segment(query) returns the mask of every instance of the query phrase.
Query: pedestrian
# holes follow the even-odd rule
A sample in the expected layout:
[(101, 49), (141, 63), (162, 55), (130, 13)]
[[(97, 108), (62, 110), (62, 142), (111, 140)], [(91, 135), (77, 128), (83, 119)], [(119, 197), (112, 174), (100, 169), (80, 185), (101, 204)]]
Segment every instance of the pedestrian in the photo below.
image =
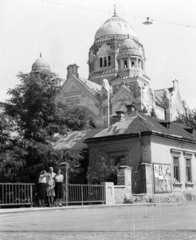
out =
[(42, 170), (39, 177), (38, 182), (38, 196), (39, 206), (41, 207), (45, 207), (45, 203), (46, 189), (46, 185), (47, 179), (46, 181), (47, 174), (45, 170)]
[(54, 179), (56, 175), (56, 173), (54, 173), (53, 167), (49, 167), (49, 171), (48, 176), (51, 176), (53, 180), (54, 180)]
[(61, 171), (59, 168), (55, 177), (55, 186), (56, 202), (56, 206), (62, 207), (60, 206), (62, 206), (63, 190), (63, 182), (64, 178), (62, 174), (61, 175)]
[(47, 194), (49, 207), (53, 207), (54, 201), (55, 191), (54, 187), (55, 189), (55, 182), (53, 178), (52, 179), (52, 175), (49, 175), (47, 183)]

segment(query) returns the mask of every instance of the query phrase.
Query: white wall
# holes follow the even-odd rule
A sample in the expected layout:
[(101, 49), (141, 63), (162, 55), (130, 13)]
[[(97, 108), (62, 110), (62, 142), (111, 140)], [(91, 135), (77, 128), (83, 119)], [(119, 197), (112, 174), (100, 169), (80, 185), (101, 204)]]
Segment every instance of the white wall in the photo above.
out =
[(179, 153), (179, 164), (180, 178), (180, 182), (183, 183), (183, 188), (185, 187), (186, 179), (186, 156), (191, 157), (192, 182), (196, 183), (196, 144), (193, 144), (165, 138), (156, 136), (152, 136), (151, 139), (151, 160), (152, 164), (155, 163), (162, 163), (169, 164), (171, 165), (171, 169), (172, 181), (173, 179), (173, 157), (172, 155), (174, 152)]

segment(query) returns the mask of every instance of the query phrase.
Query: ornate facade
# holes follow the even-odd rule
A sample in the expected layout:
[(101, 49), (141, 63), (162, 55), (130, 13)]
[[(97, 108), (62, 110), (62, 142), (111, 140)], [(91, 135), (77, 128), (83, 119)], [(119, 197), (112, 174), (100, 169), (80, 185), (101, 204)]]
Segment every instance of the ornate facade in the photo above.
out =
[[(112, 116), (115, 116), (117, 111), (127, 112), (127, 105), (134, 104), (138, 110), (155, 116), (161, 119), (165, 119), (169, 121), (174, 120), (179, 113), (186, 113), (189, 109), (181, 99), (178, 87), (178, 80), (173, 80), (173, 87), (164, 89), (154, 90), (150, 88), (150, 77), (146, 75), (145, 67), (146, 61), (144, 47), (139, 41), (135, 32), (131, 26), (125, 20), (121, 18), (114, 11), (114, 15), (105, 22), (96, 32), (93, 45), (90, 47), (88, 57), (89, 75), (87, 80), (81, 77), (78, 72), (78, 66), (75, 64), (68, 66), (67, 78), (63, 84), (61, 92), (57, 98), (57, 100), (69, 105), (79, 105), (88, 109), (97, 127), (104, 127), (108, 125), (108, 113), (112, 121)], [(42, 62), (39, 58), (33, 65), (32, 70), (37, 70), (37, 65), (43, 66)], [(109, 86), (107, 90), (103, 83), (104, 78), (108, 80)], [(47, 70), (49, 67), (45, 62)]]

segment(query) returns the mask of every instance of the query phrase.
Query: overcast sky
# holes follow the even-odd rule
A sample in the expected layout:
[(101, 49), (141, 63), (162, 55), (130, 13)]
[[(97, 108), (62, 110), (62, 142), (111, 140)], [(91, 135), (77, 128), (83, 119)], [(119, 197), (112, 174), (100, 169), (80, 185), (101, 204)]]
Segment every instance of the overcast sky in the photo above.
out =
[[(137, 34), (139, 41), (143, 44), (147, 60), (146, 63), (146, 73), (151, 79), (151, 87), (154, 89), (167, 88), (172, 86), (172, 81), (175, 77), (179, 82), (179, 87), (182, 99), (186, 100), (191, 108), (196, 108), (196, 78), (195, 74), (196, 66), (196, 2), (195, 0), (106, 0), (41, 0), (0, 0), (0, 79), (1, 83), (0, 94), (0, 101), (3, 101), (7, 98), (6, 93), (8, 88), (12, 88), (19, 83), (16, 74), (21, 71), (27, 73), (31, 71), (31, 67), (33, 63), (39, 56), (42, 51), (42, 57), (49, 63), (52, 70), (57, 73), (63, 78), (66, 78), (67, 70), (67, 65), (75, 63), (79, 66), (79, 74), (83, 77), (88, 78), (88, 67), (87, 62), (89, 49), (93, 43), (95, 34), (98, 28), (109, 18), (113, 15), (113, 7), (116, 3), (117, 14), (128, 22), (133, 27)], [(148, 26), (141, 24), (148, 17), (154, 20), (152, 25)], [(189, 25), (194, 27), (187, 27), (182, 25)]]

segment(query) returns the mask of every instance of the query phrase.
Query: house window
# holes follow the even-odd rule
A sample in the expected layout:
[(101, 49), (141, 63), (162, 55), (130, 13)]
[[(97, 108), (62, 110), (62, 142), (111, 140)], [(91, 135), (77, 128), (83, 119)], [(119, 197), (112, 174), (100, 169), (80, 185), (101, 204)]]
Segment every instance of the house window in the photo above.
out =
[(127, 68), (128, 67), (127, 60), (124, 60), (124, 68)]
[(174, 180), (178, 180), (176, 181), (180, 182), (179, 169), (179, 158), (177, 157), (173, 157), (173, 164), (174, 176)]
[(107, 65), (107, 60), (105, 56), (104, 58), (104, 67), (108, 66)]
[(111, 56), (108, 56), (108, 66), (111, 66)]
[(100, 60), (100, 67), (104, 66), (103, 65), (103, 61), (102, 58), (98, 59)]
[(133, 62), (131, 62), (131, 67), (135, 67), (135, 63)]
[(187, 182), (191, 182), (191, 160), (190, 159), (186, 159), (186, 180)]

